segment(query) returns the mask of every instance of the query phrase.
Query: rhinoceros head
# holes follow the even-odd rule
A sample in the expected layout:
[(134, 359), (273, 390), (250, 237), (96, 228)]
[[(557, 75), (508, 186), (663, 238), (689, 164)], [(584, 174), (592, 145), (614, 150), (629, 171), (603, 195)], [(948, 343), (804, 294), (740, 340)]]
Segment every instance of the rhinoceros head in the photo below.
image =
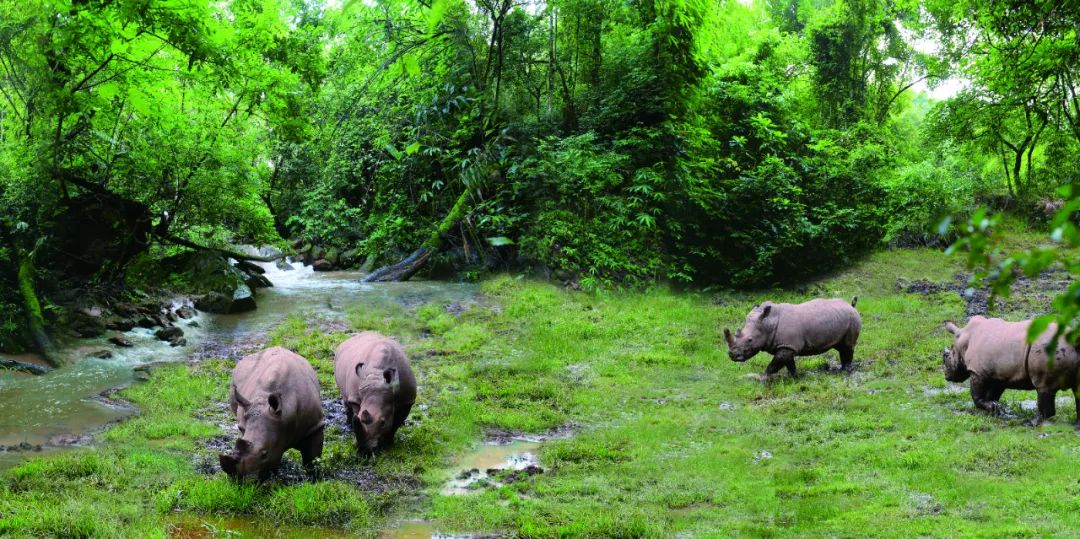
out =
[(382, 379), (373, 385), (369, 383), (361, 389), (362, 401), (355, 406), (356, 414), (353, 419), (354, 431), (356, 438), (358, 451), (372, 453), (382, 444), (388, 444), (393, 431), (393, 424), (396, 411), (396, 404), (397, 394), (400, 389), (400, 380), (397, 368), (387, 368), (382, 371)]
[(237, 410), (238, 426), (241, 434), (232, 452), (219, 454), (219, 461), (222, 468), (229, 477), (243, 479), (253, 476), (265, 479), (280, 462), (284, 450), (280, 446), (279, 433), (281, 429), (282, 404), (280, 395), (271, 394), (248, 401), (235, 394), (239, 406)]
[(728, 329), (723, 330), (728, 346), (729, 357), (734, 361), (739, 362), (747, 361), (764, 348), (770, 335), (775, 329), (775, 316), (772, 303), (768, 302), (755, 306), (747, 316), (744, 326), (733, 335)]
[(970, 377), (970, 372), (967, 368), (963, 356), (963, 350), (958, 345), (961, 335), (962, 330), (950, 321), (945, 321), (945, 328), (956, 337), (951, 348), (944, 349), (943, 354), (943, 369), (945, 378), (947, 381), (956, 383), (963, 382)]

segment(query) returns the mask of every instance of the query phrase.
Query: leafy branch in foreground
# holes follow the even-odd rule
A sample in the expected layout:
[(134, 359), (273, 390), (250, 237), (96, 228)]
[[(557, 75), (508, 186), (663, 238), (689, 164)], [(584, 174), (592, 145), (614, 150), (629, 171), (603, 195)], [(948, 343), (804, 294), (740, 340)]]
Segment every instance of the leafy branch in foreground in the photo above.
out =
[[(949, 248), (947, 252), (965, 251), (967, 268), (975, 270), (969, 279), (967, 294), (979, 286), (989, 286), (991, 303), (996, 297), (1009, 297), (1012, 285), (1022, 276), (1032, 278), (1053, 267), (1060, 267), (1070, 274), (1073, 282), (1053, 299), (1052, 312), (1035, 317), (1028, 331), (1028, 341), (1032, 342), (1052, 324), (1056, 323), (1054, 338), (1049, 340), (1048, 348), (1056, 345), (1057, 339), (1063, 336), (1074, 345), (1080, 342), (1080, 279), (1080, 260), (1075, 249), (1080, 246), (1080, 231), (1073, 217), (1080, 209), (1080, 193), (1071, 186), (1065, 186), (1058, 191), (1067, 201), (1054, 215), (1049, 238), (1054, 245), (1042, 245), (1007, 254), (1002, 244), (1001, 214), (990, 215), (984, 208), (974, 212), (965, 225), (960, 239)], [(948, 226), (947, 222), (942, 224), (943, 231)]]

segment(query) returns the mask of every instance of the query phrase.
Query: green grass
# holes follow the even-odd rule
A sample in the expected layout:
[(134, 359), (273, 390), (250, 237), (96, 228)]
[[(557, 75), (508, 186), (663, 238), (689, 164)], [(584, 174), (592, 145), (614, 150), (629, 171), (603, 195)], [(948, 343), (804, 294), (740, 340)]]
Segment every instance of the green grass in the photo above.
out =
[[(966, 392), (930, 391), (947, 387), (940, 369), (940, 350), (950, 342), (940, 321), (966, 318), (957, 293), (909, 294), (897, 290), (897, 279), (953, 282), (959, 267), (943, 255), (926, 249), (876, 253), (851, 268), (792, 290), (682, 293), (663, 291), (585, 294), (503, 276), (485, 282), (483, 301), (456, 317), (434, 304), (411, 310), (367, 310), (350, 315), (353, 327), (390, 333), (406, 344), (421, 386), (415, 424), (402, 430), (400, 444), (372, 462), (356, 460), (349, 441), (330, 436), (322, 464), (325, 470), (370, 469), (372, 480), (359, 486), (341, 481), (296, 484), (240, 485), (195, 471), (193, 457), (220, 428), (205, 416), (213, 403), (224, 401), (230, 365), (220, 361), (158, 368), (149, 381), (123, 392), (143, 413), (106, 431), (101, 446), (32, 459), (5, 473), (0, 485), (0, 535), (57, 536), (160, 536), (177, 523), (203, 522), (210, 531), (237, 517), (263, 526), (245, 534), (298, 534), (331, 528), (368, 536), (402, 518), (424, 517), (437, 521), (439, 530), (547, 537), (794, 536), (1067, 536), (1080, 526), (1080, 486), (1075, 473), (1080, 442), (1071, 425), (1073, 406), (1061, 406), (1056, 422), (1033, 430), (1019, 423), (1035, 414), (1018, 406), (1034, 392), (1007, 392), (1005, 398), (1019, 418), (1007, 421), (975, 413)], [(722, 327), (737, 327), (754, 302), (857, 295), (864, 323), (853, 375), (838, 374), (836, 353), (798, 360), (801, 378), (781, 377), (766, 385), (758, 377), (769, 360), (764, 354), (740, 365), (729, 361), (719, 333)], [(439, 490), (454, 460), (493, 428), (540, 432), (572, 424), (574, 436), (545, 442), (540, 455), (547, 473), (466, 496), (441, 496)], [(332, 350), (346, 333), (327, 334), (291, 318), (268, 341), (294, 349), (312, 361), (325, 388), (332, 388)]]

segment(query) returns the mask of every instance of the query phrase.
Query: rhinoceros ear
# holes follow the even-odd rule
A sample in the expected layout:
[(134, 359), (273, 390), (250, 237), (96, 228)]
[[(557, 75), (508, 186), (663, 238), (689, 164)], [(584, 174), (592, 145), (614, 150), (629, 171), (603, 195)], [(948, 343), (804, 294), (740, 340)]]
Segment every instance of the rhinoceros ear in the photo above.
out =
[(361, 372), (364, 366), (364, 363), (358, 363), (355, 368), (355, 373), (356, 373), (358, 377), (362, 376)]
[(392, 391), (395, 393), (400, 389), (400, 380), (398, 372), (396, 368), (389, 368), (384, 370), (383, 374), (386, 382), (390, 386)]
[(282, 410), (281, 409), (281, 405), (280, 396), (276, 394), (271, 394), (268, 398), (268, 404), (271, 410), (274, 415), (280, 415)]
[(947, 320), (944, 324), (945, 329), (950, 333), (954, 335), (959, 335), (960, 329), (952, 322)]
[(726, 341), (729, 346), (733, 346), (734, 344), (734, 340), (732, 335), (729, 329), (725, 328), (723, 331), (724, 335)]
[(759, 315), (759, 319), (763, 319), (768, 316), (771, 312), (772, 306), (771, 304), (767, 304), (762, 308), (762, 312), (760, 316)]

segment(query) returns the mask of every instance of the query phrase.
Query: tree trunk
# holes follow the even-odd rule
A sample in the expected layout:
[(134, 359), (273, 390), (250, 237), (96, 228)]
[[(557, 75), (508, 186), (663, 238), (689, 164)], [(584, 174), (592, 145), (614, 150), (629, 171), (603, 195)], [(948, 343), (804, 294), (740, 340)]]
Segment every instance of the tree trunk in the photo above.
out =
[(470, 190), (466, 189), (458, 198), (451, 210), (443, 219), (440, 224), (425, 243), (403, 260), (395, 264), (384, 266), (361, 278), (361, 282), (386, 282), (407, 280), (423, 268), (431, 255), (439, 251), (443, 244), (443, 238), (465, 215)]
[(40, 354), (51, 366), (56, 367), (61, 365), (56, 358), (53, 345), (45, 330), (45, 324), (42, 310), (34, 286), (34, 267), (30, 256), (26, 255), (20, 258), (17, 279), (30, 334), (36, 352)]

